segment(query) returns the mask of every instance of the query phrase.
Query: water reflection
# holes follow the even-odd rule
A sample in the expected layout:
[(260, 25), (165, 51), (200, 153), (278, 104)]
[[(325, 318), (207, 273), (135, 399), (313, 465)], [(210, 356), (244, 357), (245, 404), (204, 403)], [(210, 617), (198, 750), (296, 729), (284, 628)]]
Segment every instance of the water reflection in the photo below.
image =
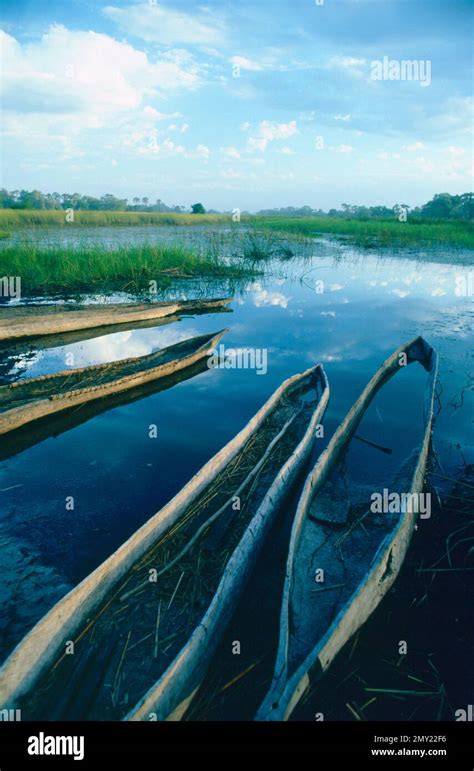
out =
[[(268, 357), (268, 374), (259, 378), (253, 370), (216, 370), (202, 373), (169, 389), (114, 408), (3, 461), (0, 466), (0, 540), (27, 548), (40, 568), (51, 570), (61, 588), (74, 584), (96, 566), (186, 483), (192, 475), (245, 424), (283, 379), (319, 361), (324, 363), (331, 382), (331, 398), (325, 424), (328, 437), (384, 358), (400, 344), (420, 334), (439, 350), (443, 408), (436, 424), (435, 447), (446, 476), (454, 475), (461, 458), (474, 459), (470, 428), (472, 417), (472, 298), (456, 295), (456, 277), (465, 274), (469, 268), (415, 260), (417, 253), (395, 258), (356, 254), (347, 244), (319, 243), (313, 257), (268, 263), (265, 274), (239, 288), (232, 306), (233, 314), (225, 317), (225, 325), (231, 327), (224, 344), (232, 348), (266, 348)], [(9, 377), (24, 378), (64, 369), (66, 354), (72, 353), (75, 367), (149, 353), (180, 340), (224, 327), (221, 316), (211, 313), (164, 326), (129, 330), (38, 350), (17, 352), (9, 364)], [(418, 376), (415, 372), (394, 380), (386, 394), (391, 404), (378, 416), (374, 413), (373, 433), (400, 454), (418, 418)], [(10, 548), (3, 553), (1, 571), (8, 588), (0, 599), (3, 611), (9, 604), (14, 587), (28, 565), (9, 562)], [(52, 603), (51, 595), (36, 595), (15, 633), (17, 639)], [(65, 498), (72, 495), (76, 503), (74, 512), (65, 511)], [(162, 299), (183, 293), (183, 285), (172, 287)], [(158, 438), (149, 439), (148, 426), (158, 425)], [(362, 449), (360, 456), (370, 469), (370, 450)], [(3, 646), (1, 656), (16, 641), (11, 637)], [(193, 286), (186, 285), (186, 297), (195, 296)]]

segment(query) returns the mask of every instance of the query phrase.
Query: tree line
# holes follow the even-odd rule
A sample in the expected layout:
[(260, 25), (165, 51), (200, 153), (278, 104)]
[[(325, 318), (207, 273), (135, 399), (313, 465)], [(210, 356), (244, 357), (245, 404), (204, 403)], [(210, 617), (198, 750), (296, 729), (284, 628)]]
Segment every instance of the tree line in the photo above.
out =
[[(184, 213), (190, 210), (181, 205), (169, 206), (159, 199), (152, 203), (148, 197), (134, 197), (129, 204), (128, 199), (118, 198), (111, 194), (105, 194), (99, 198), (75, 193), (43, 193), (37, 190), (30, 191), (26, 190), (19, 190), (9, 191), (2, 187), (0, 191), (0, 208), (21, 209), (64, 210), (68, 209), (92, 211), (136, 211), (172, 213)], [(191, 206), (191, 213), (206, 213), (202, 203), (196, 203)]]
[[(20, 190), (9, 191), (3, 188), (0, 192), (0, 208), (62, 210), (68, 209), (94, 211), (129, 211), (181, 213), (189, 212), (199, 214), (207, 212), (202, 203), (193, 204), (190, 210), (181, 205), (168, 206), (159, 198), (153, 204), (148, 197), (133, 197), (130, 202), (125, 198), (118, 198), (111, 194), (106, 194), (98, 198), (77, 193), (43, 193), (37, 190), (30, 191)], [(397, 204), (391, 208), (383, 205), (373, 206), (360, 206), (343, 203), (340, 209), (333, 208), (326, 212), (321, 209), (315, 209), (309, 206), (266, 209), (258, 211), (258, 215), (305, 216), (312, 216), (353, 219), (382, 219), (391, 218), (404, 209), (417, 218), (468, 220), (474, 217), (474, 194), (471, 192), (458, 195), (443, 193), (436, 194), (431, 200), (419, 207), (412, 207), (407, 204)], [(208, 213), (221, 213), (211, 209)]]
[(419, 207), (412, 207), (407, 204), (397, 204), (391, 208), (383, 205), (371, 206), (360, 206), (343, 203), (340, 209), (331, 208), (327, 213), (321, 209), (314, 209), (309, 206), (297, 207), (286, 207), (278, 209), (267, 209), (259, 211), (259, 215), (302, 216), (311, 216), (352, 219), (383, 219), (392, 218), (403, 210), (410, 212), (410, 218), (415, 217), (421, 219), (440, 219), (471, 220), (474, 216), (474, 194), (470, 192), (459, 195), (452, 195), (448, 193), (437, 194), (425, 204)]

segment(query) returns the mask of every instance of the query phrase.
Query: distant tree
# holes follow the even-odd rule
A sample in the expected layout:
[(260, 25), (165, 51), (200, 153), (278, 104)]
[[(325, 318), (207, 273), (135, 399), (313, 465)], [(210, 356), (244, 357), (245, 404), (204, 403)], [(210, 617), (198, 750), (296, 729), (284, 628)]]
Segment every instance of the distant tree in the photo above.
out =
[(474, 193), (466, 193), (457, 197), (461, 200), (453, 207), (452, 212), (452, 216), (456, 218), (470, 220), (474, 218)]
[(202, 204), (203, 203), (196, 203), (191, 206), (191, 210), (192, 214), (204, 214), (207, 212)]
[(144, 206), (148, 206), (149, 199), (147, 198), (149, 197), (143, 197), (142, 199), (142, 203)]
[(126, 209), (127, 201), (126, 199), (119, 199), (111, 194), (106, 194), (100, 198), (101, 209), (107, 211), (118, 211)]
[(139, 204), (140, 200), (138, 197), (134, 197), (133, 199), (133, 203), (136, 207)]
[(453, 197), (448, 193), (441, 193), (434, 196), (432, 200), (425, 204), (422, 208), (422, 215), (431, 218), (442, 219), (449, 218), (453, 208)]

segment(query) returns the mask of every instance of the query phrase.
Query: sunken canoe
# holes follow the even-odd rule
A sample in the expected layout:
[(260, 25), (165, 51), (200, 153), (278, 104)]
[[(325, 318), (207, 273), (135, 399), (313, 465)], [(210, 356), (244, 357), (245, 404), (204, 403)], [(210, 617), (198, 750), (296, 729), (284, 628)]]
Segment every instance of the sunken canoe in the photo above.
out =
[(0, 308), (0, 339), (1, 343), (39, 336), (103, 327), (118, 327), (122, 325), (159, 319), (179, 313), (196, 313), (220, 310), (233, 301), (231, 297), (211, 299), (156, 302), (142, 304), (130, 303), (92, 305), (28, 305)]
[[(287, 720), (308, 687), (327, 670), (339, 650), (371, 615), (395, 580), (405, 557), (417, 518), (415, 498), (422, 492), (432, 432), (438, 358), (435, 351), (420, 337), (396, 350), (377, 371), (338, 428), (306, 479), (297, 508), (290, 541), (281, 609), (279, 642), (271, 686), (256, 716), (257, 720)], [(392, 490), (407, 491), (407, 505), (397, 514), (374, 515), (368, 507), (370, 495), (367, 489), (358, 499), (354, 491), (344, 492), (343, 463), (349, 443), (376, 393), (405, 364), (418, 361), (428, 372), (424, 404), (424, 426), (422, 443), (397, 473)], [(316, 569), (323, 571), (324, 583), (315, 583)]]
[(329, 388), (323, 368), (318, 365), (283, 382), (245, 427), (187, 483), (183, 489), (90, 575), (56, 604), (14, 649), (0, 670), (0, 706), (21, 708), (23, 719), (179, 719), (205, 676), (210, 659), (241, 594), (265, 538), (286, 495), (311, 453), (329, 397)]
[(209, 351), (213, 350), (227, 330), (222, 330), (217, 333), (194, 337), (142, 357), (135, 357), (103, 364), (80, 368), (18, 381), (11, 384), (0, 386), (0, 435), (5, 435), (26, 425), (71, 408), (133, 389), (185, 369), (208, 356)]

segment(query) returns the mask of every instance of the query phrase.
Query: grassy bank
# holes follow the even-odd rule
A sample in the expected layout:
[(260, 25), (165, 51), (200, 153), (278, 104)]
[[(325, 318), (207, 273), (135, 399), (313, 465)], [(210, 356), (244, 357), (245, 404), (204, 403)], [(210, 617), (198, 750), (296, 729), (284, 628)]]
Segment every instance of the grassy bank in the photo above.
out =
[(73, 224), (66, 222), (66, 212), (54, 210), (28, 210), (0, 209), (0, 236), (6, 237), (9, 231), (45, 226), (73, 228), (83, 226), (95, 227), (124, 226), (181, 226), (200, 225), (215, 226), (226, 225), (238, 230), (243, 226), (249, 229), (249, 234), (253, 230), (278, 236), (282, 234), (293, 238), (314, 237), (326, 234), (336, 237), (349, 237), (355, 245), (365, 248), (378, 247), (432, 247), (441, 246), (474, 249), (474, 224), (469, 221), (421, 221), (409, 217), (407, 222), (399, 222), (397, 218), (383, 220), (375, 219), (368, 220), (321, 217), (298, 217), (243, 215), (241, 224), (233, 223), (230, 214), (215, 215), (211, 214), (199, 215), (149, 212), (101, 211), (75, 211)]
[(238, 280), (255, 275), (255, 271), (246, 264), (228, 265), (216, 257), (197, 254), (178, 245), (147, 245), (106, 250), (100, 247), (75, 249), (55, 247), (36, 247), (30, 243), (4, 248), (0, 254), (0, 275), (20, 276), (22, 295), (27, 296), (38, 294), (62, 294), (78, 292), (123, 290), (139, 292), (149, 290), (149, 282), (155, 280), (158, 288), (165, 288), (178, 279), (223, 279)]
[(294, 235), (315, 236), (322, 234), (329, 234), (335, 236), (350, 236), (354, 243), (361, 247), (384, 246), (413, 246), (417, 245), (430, 247), (439, 246), (454, 246), (460, 248), (474, 249), (474, 224), (467, 221), (435, 221), (431, 222), (411, 220), (400, 222), (396, 219), (392, 220), (349, 220), (335, 218), (297, 217), (276, 217), (255, 217), (251, 219), (251, 224), (262, 229)]
[(66, 212), (62, 210), (6, 209), (0, 209), (0, 229), (4, 230), (28, 226), (64, 226), (71, 227), (83, 225), (100, 227), (109, 226), (172, 225), (176, 226), (183, 225), (216, 224), (230, 221), (230, 215), (161, 213), (157, 212), (98, 211), (74, 211), (74, 223), (66, 222)]

